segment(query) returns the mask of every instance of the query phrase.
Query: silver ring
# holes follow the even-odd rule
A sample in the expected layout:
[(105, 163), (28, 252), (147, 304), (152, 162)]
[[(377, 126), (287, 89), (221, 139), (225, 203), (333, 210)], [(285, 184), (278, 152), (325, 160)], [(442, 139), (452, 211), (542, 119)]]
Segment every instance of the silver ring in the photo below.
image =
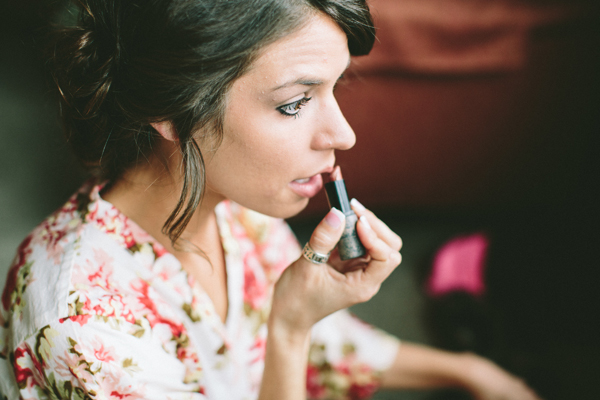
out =
[(327, 263), (327, 262), (329, 258), (329, 254), (323, 254), (315, 252), (312, 248), (308, 242), (307, 242), (303, 249), (303, 257), (312, 263), (317, 264), (322, 264)]

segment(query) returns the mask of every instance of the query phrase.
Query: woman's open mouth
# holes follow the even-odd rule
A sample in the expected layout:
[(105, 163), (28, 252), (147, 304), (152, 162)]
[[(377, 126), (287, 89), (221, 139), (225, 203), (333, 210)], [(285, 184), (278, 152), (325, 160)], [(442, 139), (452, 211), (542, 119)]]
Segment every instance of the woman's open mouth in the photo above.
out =
[(292, 191), (301, 197), (310, 198), (314, 197), (323, 187), (323, 180), (321, 174), (317, 174), (311, 177), (305, 178), (297, 179), (289, 183), (289, 185)]

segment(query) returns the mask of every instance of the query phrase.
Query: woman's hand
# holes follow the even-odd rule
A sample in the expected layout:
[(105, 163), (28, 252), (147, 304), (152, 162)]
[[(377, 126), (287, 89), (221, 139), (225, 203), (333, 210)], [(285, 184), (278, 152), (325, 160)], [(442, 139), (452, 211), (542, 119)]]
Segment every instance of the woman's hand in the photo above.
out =
[(489, 360), (478, 356), (469, 354), (465, 357), (469, 358), (465, 372), (465, 388), (478, 400), (541, 400), (539, 396), (521, 379), (507, 372)]
[[(329, 264), (315, 264), (301, 257), (286, 269), (275, 286), (270, 322), (271, 328), (282, 328), (289, 332), (308, 332), (315, 323), (331, 313), (368, 300), (378, 292), (381, 284), (397, 266), (401, 260), (399, 251), (402, 243), (399, 237), (372, 213), (353, 199), (352, 206), (359, 219), (357, 226), (357, 233), (367, 252), (366, 256), (361, 259), (342, 262), (334, 253)], [(340, 211), (333, 208), (314, 230), (309, 242), (315, 252), (326, 254), (332, 251), (339, 240), (344, 229), (345, 217)], [(347, 271), (350, 267), (351, 271), (343, 273), (338, 271)]]
[[(396, 234), (383, 222), (375, 216), (372, 212), (368, 210), (359, 202), (355, 199), (351, 199), (351, 203), (353, 210), (357, 215), (359, 217), (364, 216), (368, 223), (381, 239), (389, 245), (393, 249), (400, 250), (402, 246), (402, 239)], [(365, 268), (370, 260), (370, 257), (368, 253), (362, 257), (350, 260), (343, 261), (340, 258), (337, 248), (332, 251), (329, 261), (329, 264), (341, 272), (349, 272), (358, 269)]]

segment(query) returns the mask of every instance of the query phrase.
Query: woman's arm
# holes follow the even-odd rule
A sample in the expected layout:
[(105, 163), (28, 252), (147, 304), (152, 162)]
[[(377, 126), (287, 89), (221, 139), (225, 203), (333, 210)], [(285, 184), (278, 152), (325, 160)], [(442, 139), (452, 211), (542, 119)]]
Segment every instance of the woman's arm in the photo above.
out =
[[(264, 400), (274, 399), (299, 400), (306, 400), (306, 374), (310, 334), (313, 325), (323, 318), (339, 310), (370, 299), (378, 290), (382, 282), (395, 268), (400, 262), (400, 239), (371, 214), (368, 221), (365, 216), (357, 223), (357, 233), (368, 254), (352, 272), (340, 273), (344, 266), (338, 263), (335, 269), (331, 264), (315, 264), (302, 257), (290, 265), (283, 273), (275, 285), (272, 307), (269, 319), (264, 372), (259, 399)], [(339, 240), (344, 228), (345, 216), (334, 208), (317, 227), (313, 233), (309, 242), (315, 252), (325, 254), (331, 251)]]
[(425, 346), (402, 342), (393, 366), (382, 374), (382, 387), (390, 389), (417, 389), (451, 387), (461, 388), (468, 391), (478, 400), (537, 400), (541, 399), (521, 379), (509, 373), (490, 361), (471, 353), (455, 353), (439, 350)]
[(310, 332), (292, 332), (270, 320), (268, 337), (266, 346), (265, 365), (259, 399), (302, 399), (306, 399), (306, 374), (309, 344), (310, 340)]
[(459, 387), (463, 385), (461, 379), (464, 371), (468, 356), (459, 354), (450, 353), (419, 345), (402, 342), (392, 367), (382, 374), (382, 388), (395, 389), (411, 389), (445, 387)]

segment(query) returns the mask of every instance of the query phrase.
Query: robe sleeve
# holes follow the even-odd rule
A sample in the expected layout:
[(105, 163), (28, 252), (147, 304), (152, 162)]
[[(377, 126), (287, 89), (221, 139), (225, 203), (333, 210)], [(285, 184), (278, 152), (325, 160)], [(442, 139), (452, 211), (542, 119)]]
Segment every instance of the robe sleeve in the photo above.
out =
[(379, 387), (381, 373), (391, 367), (396, 357), (400, 342), (397, 338), (360, 320), (347, 310), (341, 310), (323, 319), (314, 326), (312, 332), (307, 375), (307, 391), (309, 399), (369, 399)]
[(198, 400), (205, 399), (203, 387), (196, 382), (186, 382), (186, 367), (179, 360), (175, 349), (165, 348), (160, 329), (152, 329), (147, 321), (137, 321), (133, 324), (119, 318), (80, 315), (56, 321), (40, 329), (17, 346), (12, 357), (12, 379), (20, 398), (35, 399), (57, 398), (66, 399), (193, 399)]

